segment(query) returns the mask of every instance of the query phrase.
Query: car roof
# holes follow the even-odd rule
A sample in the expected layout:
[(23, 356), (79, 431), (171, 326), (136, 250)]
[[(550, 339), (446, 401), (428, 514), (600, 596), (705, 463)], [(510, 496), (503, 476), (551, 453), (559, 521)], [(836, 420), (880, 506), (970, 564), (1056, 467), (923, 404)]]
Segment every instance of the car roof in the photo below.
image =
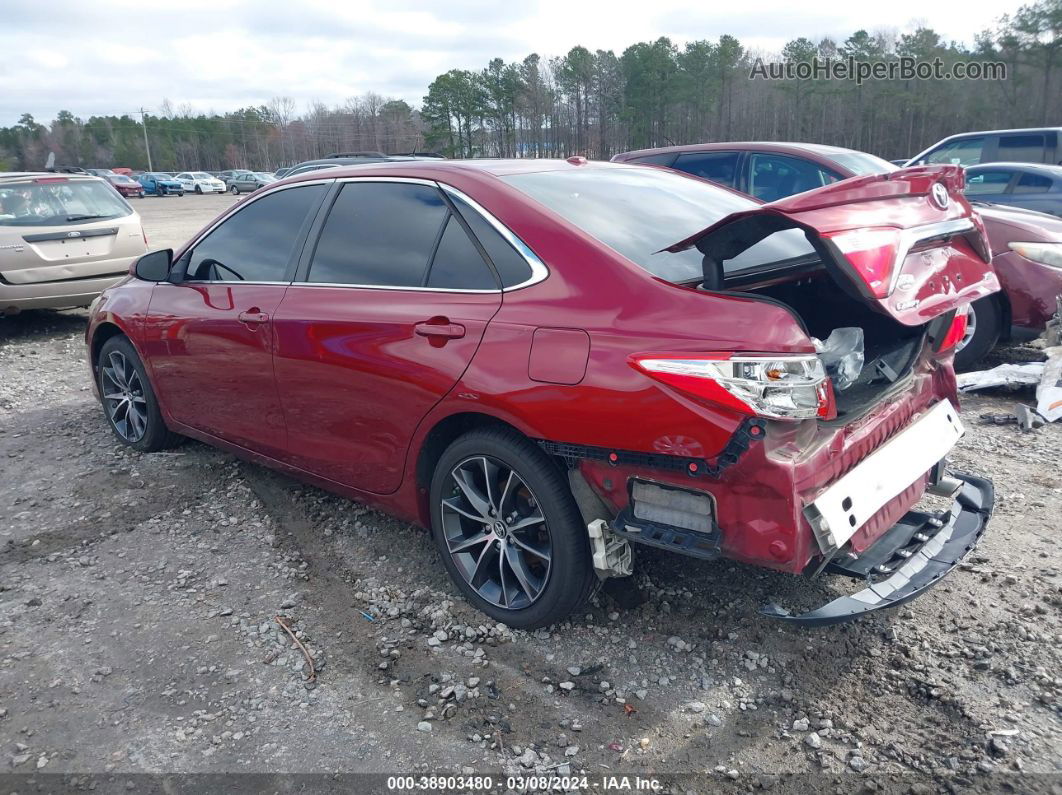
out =
[(1021, 162), (995, 161), (991, 162), (971, 165), (966, 167), (967, 171), (975, 170), (996, 169), (1002, 169), (1037, 172), (1044, 173), (1056, 177), (1062, 177), (1062, 166), (1049, 164)]
[(33, 179), (40, 178), (50, 178), (61, 177), (70, 180), (80, 179), (81, 180), (92, 180), (101, 181), (101, 178), (91, 174), (39, 171), (35, 172), (0, 172), (0, 181), (23, 181), (29, 178)]
[(937, 142), (938, 144), (951, 139), (970, 136), (983, 135), (990, 135), (1022, 133), (1057, 132), (1062, 131), (1062, 127), (1035, 127), (1031, 128), (1020, 128), (978, 131), (972, 131), (953, 134), (944, 138)]
[(624, 152), (617, 156), (625, 160), (649, 155), (673, 153), (677, 154), (702, 151), (735, 150), (759, 149), (764, 151), (789, 152), (810, 152), (825, 156), (830, 154), (847, 153), (864, 154), (852, 149), (829, 145), (803, 142), (767, 141), (728, 141), (726, 142), (708, 142), (661, 147)]
[(641, 164), (588, 160), (584, 158), (558, 159), (493, 159), (443, 160), (430, 158), (422, 160), (385, 161), (355, 165), (341, 165), (327, 170), (327, 176), (323, 176), (320, 171), (305, 172), (294, 176), (292, 180), (313, 179), (334, 179), (346, 176), (372, 175), (421, 176), (428, 179), (442, 178), (448, 174), (482, 175), (490, 177), (500, 177), (517, 174), (562, 171), (638, 168), (644, 168)]

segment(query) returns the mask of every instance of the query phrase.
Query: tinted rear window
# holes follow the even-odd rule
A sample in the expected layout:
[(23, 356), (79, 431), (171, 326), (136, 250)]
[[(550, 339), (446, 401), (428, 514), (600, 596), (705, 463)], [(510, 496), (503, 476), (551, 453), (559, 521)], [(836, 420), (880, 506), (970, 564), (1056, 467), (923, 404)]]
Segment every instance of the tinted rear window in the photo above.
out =
[[(653, 274), (672, 282), (690, 282), (701, 279), (701, 253), (695, 249), (671, 254), (662, 250), (714, 223), (728, 214), (757, 207), (754, 201), (708, 183), (663, 170), (636, 167), (591, 168), (509, 175), (504, 180)], [(724, 264), (725, 272), (730, 273), (769, 263), (812, 255), (813, 249), (799, 230), (788, 230), (771, 236)]]
[(0, 226), (68, 226), (130, 215), (132, 211), (109, 184), (92, 180), (59, 180), (42, 182), (6, 183), (0, 186)]

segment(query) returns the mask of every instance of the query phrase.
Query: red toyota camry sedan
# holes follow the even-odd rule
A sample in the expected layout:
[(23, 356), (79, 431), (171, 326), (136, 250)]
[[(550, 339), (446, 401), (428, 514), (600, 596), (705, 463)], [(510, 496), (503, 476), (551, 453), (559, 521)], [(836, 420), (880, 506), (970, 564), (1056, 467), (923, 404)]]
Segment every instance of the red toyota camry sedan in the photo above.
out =
[[(554, 623), (578, 608), (603, 578), (630, 575), (634, 550), (646, 545), (700, 558), (725, 557), (796, 574), (834, 573), (862, 581), (862, 588), (798, 616), (770, 603), (768, 614), (805, 624), (842, 621), (909, 600), (933, 585), (969, 552), (984, 531), (994, 500), (989, 480), (945, 471), (945, 457), (961, 435), (952, 361), (970, 302), (999, 290), (981, 221), (962, 196), (962, 169), (939, 165), (855, 178), (765, 205), (701, 180), (655, 167), (569, 161), (419, 161), (339, 168), (275, 183), (232, 207), (176, 253), (158, 250), (139, 259), (128, 279), (103, 294), (92, 307), (87, 341), (94, 385), (116, 438), (139, 451), (155, 451), (190, 436), (429, 527), (446, 569), (468, 600), (493, 618), (524, 629)], [(926, 492), (953, 496), (950, 509), (933, 513), (913, 509)]]

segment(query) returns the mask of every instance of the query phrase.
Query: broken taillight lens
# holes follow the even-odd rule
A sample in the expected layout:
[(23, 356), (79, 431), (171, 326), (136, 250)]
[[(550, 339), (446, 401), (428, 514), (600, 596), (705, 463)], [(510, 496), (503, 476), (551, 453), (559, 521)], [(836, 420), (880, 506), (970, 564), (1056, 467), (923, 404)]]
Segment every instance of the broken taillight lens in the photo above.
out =
[(957, 310), (950, 326), (942, 339), (938, 352), (944, 352), (949, 351), (956, 347), (966, 334), (968, 326), (968, 319), (969, 307), (962, 307)]
[(832, 233), (824, 233), (823, 237), (835, 244), (840, 251), (869, 287), (874, 297), (879, 299), (887, 297), (891, 294), (897, 266), (897, 255), (901, 241), (901, 231), (893, 228), (865, 228)]
[(684, 353), (666, 354), (647, 353), (631, 356), (631, 365), (653, 379), (689, 394), (745, 414), (783, 420), (797, 420), (834, 417), (836, 413), (831, 386), (820, 360), (813, 354), (784, 355), (711, 353), (688, 354)]

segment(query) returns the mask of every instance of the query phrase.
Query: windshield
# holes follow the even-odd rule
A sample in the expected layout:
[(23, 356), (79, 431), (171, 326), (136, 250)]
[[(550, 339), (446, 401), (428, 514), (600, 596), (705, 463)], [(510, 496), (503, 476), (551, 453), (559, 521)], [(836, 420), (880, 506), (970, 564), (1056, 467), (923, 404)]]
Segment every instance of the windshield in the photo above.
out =
[(264, 172), (255, 172), (255, 176), (262, 179), (275, 180), (275, 175)]
[(114, 175), (110, 177), (111, 181), (115, 183), (134, 183), (134, 180), (127, 176), (123, 175)]
[(133, 212), (109, 185), (94, 181), (62, 180), (51, 182), (6, 183), (0, 186), (0, 226), (62, 226), (129, 215)]
[[(591, 168), (508, 175), (502, 179), (541, 203), (581, 229), (655, 275), (672, 282), (699, 281), (702, 275), (701, 254), (696, 248), (673, 254), (662, 251), (728, 215), (759, 206), (754, 201), (703, 181), (653, 167), (632, 166), (627, 168)], [(814, 252), (801, 231), (793, 229), (774, 234), (723, 264), (727, 274), (761, 265), (810, 255)]]
[(209, 174), (202, 172), (196, 172), (191, 175), (193, 179), (200, 180), (209, 180), (213, 178)]
[(854, 175), (859, 176), (892, 172), (898, 170), (898, 166), (883, 159), (867, 153), (851, 151), (840, 153), (829, 153), (828, 158), (850, 171)]

